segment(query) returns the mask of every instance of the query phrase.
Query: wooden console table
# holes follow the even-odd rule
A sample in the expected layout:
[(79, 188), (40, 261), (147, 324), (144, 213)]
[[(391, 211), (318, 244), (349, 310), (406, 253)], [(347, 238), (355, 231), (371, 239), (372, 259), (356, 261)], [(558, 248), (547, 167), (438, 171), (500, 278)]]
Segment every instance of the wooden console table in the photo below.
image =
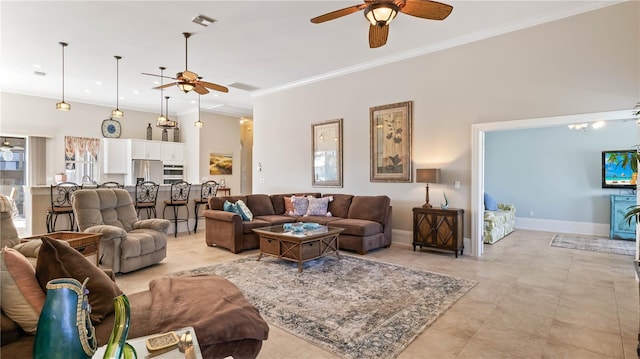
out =
[(413, 249), (415, 252), (416, 246), (445, 250), (451, 251), (455, 252), (456, 259), (459, 251), (462, 256), (464, 248), (463, 240), (464, 228), (463, 209), (449, 209), (431, 208), (415, 207), (413, 211)]

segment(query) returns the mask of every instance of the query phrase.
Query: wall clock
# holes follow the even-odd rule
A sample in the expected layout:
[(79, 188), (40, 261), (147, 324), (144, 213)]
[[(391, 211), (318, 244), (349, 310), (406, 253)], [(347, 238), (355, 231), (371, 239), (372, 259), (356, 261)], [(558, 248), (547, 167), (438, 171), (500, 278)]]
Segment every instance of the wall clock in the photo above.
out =
[(102, 133), (104, 137), (109, 138), (119, 138), (121, 134), (121, 125), (119, 121), (112, 119), (107, 119), (103, 120), (101, 128), (102, 128)]

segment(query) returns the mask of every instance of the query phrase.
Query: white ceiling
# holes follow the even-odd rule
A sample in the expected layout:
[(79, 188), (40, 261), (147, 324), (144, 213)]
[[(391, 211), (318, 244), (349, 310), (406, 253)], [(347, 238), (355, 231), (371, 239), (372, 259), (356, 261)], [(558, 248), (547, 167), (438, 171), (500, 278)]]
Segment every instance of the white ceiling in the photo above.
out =
[[(120, 55), (119, 108), (138, 111), (160, 112), (160, 90), (152, 90), (158, 78), (142, 75), (141, 72), (159, 73), (159, 66), (166, 66), (165, 75), (173, 76), (185, 68), (184, 32), (194, 33), (189, 42), (189, 70), (196, 72), (206, 81), (228, 86), (234, 83), (246, 84), (260, 89), (252, 92), (231, 87), (228, 94), (212, 92), (201, 97), (202, 110), (237, 116), (252, 116), (252, 100), (254, 96), (356, 70), (427, 53), (614, 4), (621, 1), (445, 1), (455, 8), (445, 21), (432, 21), (401, 14), (391, 23), (388, 44), (378, 49), (368, 48), (368, 23), (361, 12), (321, 24), (312, 24), (309, 20), (315, 16), (360, 3), (355, 1), (48, 1), (0, 1), (1, 22), (0, 87), (3, 91), (60, 99), (62, 83), (62, 51), (59, 41), (70, 43), (65, 50), (65, 98), (69, 103), (79, 102), (116, 107), (116, 55)], [(194, 111), (197, 107), (197, 93), (185, 94), (171, 86), (163, 95), (171, 97), (168, 108), (172, 114)], [(218, 21), (207, 27), (195, 24), (191, 20), (200, 13)], [(43, 72), (45, 76), (34, 75), (34, 71)]]

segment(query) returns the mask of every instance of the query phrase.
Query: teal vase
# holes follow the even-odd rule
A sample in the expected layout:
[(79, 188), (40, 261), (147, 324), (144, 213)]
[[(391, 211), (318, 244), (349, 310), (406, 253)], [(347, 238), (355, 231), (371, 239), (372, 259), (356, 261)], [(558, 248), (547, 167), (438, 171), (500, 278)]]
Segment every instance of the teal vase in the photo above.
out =
[(129, 329), (130, 319), (130, 305), (127, 296), (123, 294), (114, 298), (114, 303), (115, 317), (114, 326), (107, 345), (103, 358), (106, 359), (137, 359), (137, 354), (134, 348), (128, 343), (126, 341)]
[(91, 358), (97, 349), (97, 341), (95, 337), (95, 329), (91, 323), (89, 316), (90, 312), (86, 288), (87, 278), (83, 284), (72, 278), (53, 279), (47, 283), (47, 293), (44, 305), (38, 322), (33, 351), (33, 358), (38, 359), (80, 359)]

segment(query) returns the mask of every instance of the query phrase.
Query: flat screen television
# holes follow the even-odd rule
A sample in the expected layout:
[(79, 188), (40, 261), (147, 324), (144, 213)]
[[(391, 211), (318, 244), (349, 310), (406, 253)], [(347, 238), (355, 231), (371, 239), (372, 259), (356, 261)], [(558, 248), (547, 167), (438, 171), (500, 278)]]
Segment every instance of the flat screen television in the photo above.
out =
[(637, 152), (634, 150), (612, 150), (610, 151), (602, 151), (602, 188), (620, 188), (635, 189), (636, 187), (637, 175)]

